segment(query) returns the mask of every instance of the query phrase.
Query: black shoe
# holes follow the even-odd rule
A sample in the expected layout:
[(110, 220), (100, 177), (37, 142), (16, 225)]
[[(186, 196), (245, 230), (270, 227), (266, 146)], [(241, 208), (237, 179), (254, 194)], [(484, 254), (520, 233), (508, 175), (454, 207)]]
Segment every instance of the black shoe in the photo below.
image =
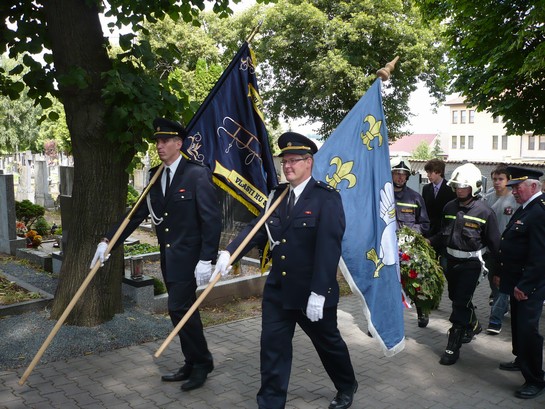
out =
[(162, 381), (169, 382), (177, 382), (186, 380), (190, 377), (193, 367), (192, 365), (185, 364), (184, 366), (180, 368), (177, 372), (169, 375), (163, 375), (161, 378)]
[(354, 386), (352, 391), (346, 392), (338, 392), (335, 397), (331, 402), (328, 409), (346, 409), (351, 406), (353, 401), (353, 397), (356, 392), (358, 388), (358, 383), (356, 382)]
[(470, 343), (473, 339), (474, 336), (482, 332), (482, 328), (481, 324), (477, 321), (471, 329), (466, 329), (462, 338), (462, 343)]
[(445, 351), (441, 357), (439, 363), (442, 365), (451, 365), (457, 362), (459, 355), (459, 351), (462, 344), (461, 340), (464, 333), (464, 329), (458, 325), (454, 325), (450, 329), (447, 344)]
[(519, 365), (516, 360), (515, 361), (509, 362), (500, 363), (499, 365), (499, 369), (501, 370), (510, 371), (519, 371), (521, 370)]
[(501, 331), (501, 324), (496, 324), (490, 323), (488, 326), (487, 331), (486, 329), (487, 334), (492, 335), (498, 335)]
[(525, 383), (520, 389), (515, 392), (515, 396), (518, 398), (523, 399), (531, 399), (536, 397), (540, 395), (545, 389), (545, 385), (539, 385), (527, 383)]
[(429, 316), (426, 314), (423, 315), (418, 317), (418, 327), (423, 328), (424, 328), (428, 325), (429, 321)]
[(200, 366), (194, 366), (190, 376), (188, 382), (181, 385), (181, 390), (188, 391), (199, 388), (204, 385), (208, 375), (214, 368), (213, 363), (208, 365)]
[(447, 348), (441, 357), (439, 363), (442, 365), (452, 365), (457, 362), (457, 361), (459, 357), (459, 349), (452, 350), (448, 349)]

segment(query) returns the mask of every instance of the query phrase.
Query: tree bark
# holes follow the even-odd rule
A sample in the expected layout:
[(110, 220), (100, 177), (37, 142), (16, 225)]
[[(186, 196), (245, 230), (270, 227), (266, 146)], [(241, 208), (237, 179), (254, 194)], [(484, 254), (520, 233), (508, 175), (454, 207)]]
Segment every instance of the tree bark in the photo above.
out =
[[(99, 20), (99, 10), (92, 2), (81, 0), (48, 0), (43, 3), (57, 77), (73, 73), (75, 69), (84, 70), (87, 86), (83, 88), (59, 82), (59, 92), (65, 108), (67, 124), (71, 137), (74, 161), (74, 180), (72, 194), (72, 205), (73, 213), (66, 227), (69, 232), (67, 243), (63, 251), (63, 262), (51, 314), (51, 318), (59, 318), (89, 272), (91, 260), (98, 242), (113, 223), (119, 220), (124, 212), (127, 191), (128, 175), (125, 171), (132, 158), (134, 151), (121, 154), (115, 142), (106, 138), (107, 124), (104, 120), (107, 109), (100, 96), (104, 85), (101, 74), (112, 68), (107, 54), (106, 43)], [(111, 320), (116, 313), (122, 311), (121, 281), (123, 270), (121, 251), (115, 251), (104, 267), (100, 269), (66, 321), (69, 325), (92, 326)]]

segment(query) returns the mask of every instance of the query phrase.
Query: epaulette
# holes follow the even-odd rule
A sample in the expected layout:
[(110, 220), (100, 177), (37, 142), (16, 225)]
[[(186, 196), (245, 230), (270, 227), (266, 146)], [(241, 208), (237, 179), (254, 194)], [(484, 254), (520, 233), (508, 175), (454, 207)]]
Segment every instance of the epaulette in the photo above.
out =
[(336, 189), (329, 185), (324, 182), (320, 181), (317, 181), (316, 184), (316, 186), (324, 189), (330, 191), (336, 191)]
[(283, 190), (290, 184), (288, 183), (281, 183), (272, 188), (271, 192), (277, 190)]
[(204, 167), (206, 167), (206, 165), (201, 162), (197, 161), (190, 157), (186, 158), (185, 158), (187, 162), (192, 164), (197, 165)]
[(541, 198), (540, 201), (541, 206), (545, 209), (545, 199), (543, 198)]

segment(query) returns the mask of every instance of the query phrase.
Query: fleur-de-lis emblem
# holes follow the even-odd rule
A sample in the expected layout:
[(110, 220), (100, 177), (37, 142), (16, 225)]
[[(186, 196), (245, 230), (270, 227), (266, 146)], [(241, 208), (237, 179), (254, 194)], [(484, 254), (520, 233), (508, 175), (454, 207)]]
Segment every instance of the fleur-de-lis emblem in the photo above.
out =
[(348, 188), (352, 188), (356, 183), (357, 180), (354, 174), (350, 173), (354, 164), (353, 161), (342, 163), (341, 157), (335, 157), (330, 160), (330, 165), (336, 165), (337, 170), (332, 176), (326, 175), (326, 182), (335, 189), (342, 180), (348, 181)]
[(364, 120), (364, 124), (366, 121), (369, 125), (369, 129), (364, 133), (363, 131), (360, 135), (363, 142), (366, 145), (368, 150), (374, 149), (370, 146), (372, 140), (378, 137), (379, 145), (380, 147), (383, 141), (383, 137), (380, 132), (380, 128), (382, 123), (382, 120), (377, 121), (375, 117), (371, 115), (367, 115)]

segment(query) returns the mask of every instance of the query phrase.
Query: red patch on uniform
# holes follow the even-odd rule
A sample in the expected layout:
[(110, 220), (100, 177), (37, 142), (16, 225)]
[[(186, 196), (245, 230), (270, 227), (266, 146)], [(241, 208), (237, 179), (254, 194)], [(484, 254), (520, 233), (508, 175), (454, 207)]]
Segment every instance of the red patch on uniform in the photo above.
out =
[(179, 192), (181, 193), (185, 192), (185, 189), (180, 189)]
[(306, 215), (311, 215), (312, 213), (312, 212), (308, 210), (304, 212)]

